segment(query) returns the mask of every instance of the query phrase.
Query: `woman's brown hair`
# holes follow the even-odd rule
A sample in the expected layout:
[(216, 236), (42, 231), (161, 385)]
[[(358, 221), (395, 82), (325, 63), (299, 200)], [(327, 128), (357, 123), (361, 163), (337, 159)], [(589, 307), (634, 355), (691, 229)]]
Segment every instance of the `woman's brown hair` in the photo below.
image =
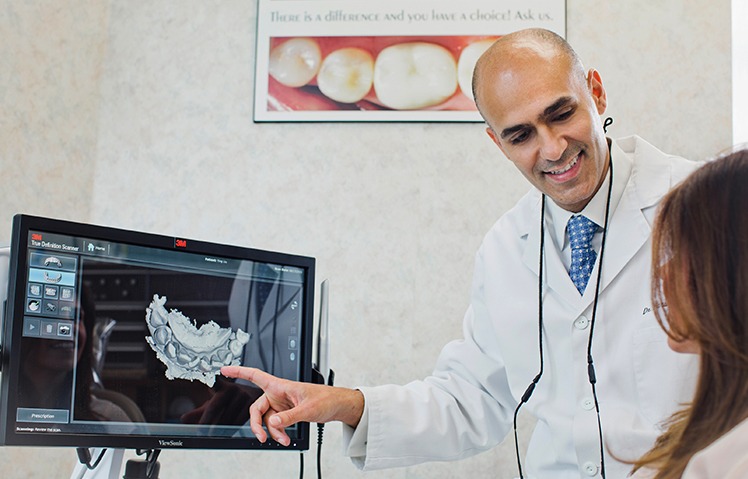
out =
[(687, 464), (694, 454), (703, 449), (748, 417), (748, 150), (744, 149), (707, 163), (669, 193), (662, 202), (654, 223), (652, 242), (652, 294), (655, 316), (670, 338), (678, 342), (687, 340), (699, 345), (700, 366), (694, 399), (685, 408), (671, 416), (665, 424), (666, 429), (649, 452), (634, 463), (634, 471), (645, 466), (657, 470), (656, 479), (680, 478)]

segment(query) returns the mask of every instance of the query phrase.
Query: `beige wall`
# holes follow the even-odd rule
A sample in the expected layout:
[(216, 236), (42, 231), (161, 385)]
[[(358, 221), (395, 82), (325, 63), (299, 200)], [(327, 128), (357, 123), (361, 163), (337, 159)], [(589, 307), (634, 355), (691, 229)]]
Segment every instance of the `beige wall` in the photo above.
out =
[(99, 90), (102, 79), (102, 68), (108, 43), (109, 4), (104, 0), (59, 0), (55, 2), (15, 2), (3, 0), (0, 4), (0, 171), (2, 175), (2, 187), (0, 191), (0, 244), (8, 244), (12, 215), (17, 212), (31, 212), (42, 215), (63, 216), (85, 219), (89, 218), (99, 127)]
[[(527, 188), (521, 176), (490, 142), (480, 124), (253, 124), (252, 107), (256, 2), (191, 0), (132, 1), (82, 0), (19, 2), (5, 0), (0, 8), (0, 165), (4, 180), (0, 196), (0, 244), (8, 242), (12, 214), (23, 212), (316, 256), (319, 276), (331, 280), (332, 361), (340, 385), (402, 383), (428, 374), (443, 343), (460, 336), (462, 315), (467, 304), (474, 250), (489, 227)], [(613, 137), (637, 132), (664, 150), (697, 159), (708, 156), (730, 145), (730, 0), (683, 0), (603, 2), (568, 0), (568, 36), (587, 66), (599, 69), (608, 92)], [(297, 455), (281, 453), (166, 451), (161, 456), (163, 477), (296, 477), (298, 468)], [(515, 470), (512, 440), (490, 452), (466, 461), (367, 474), (366, 478), (510, 477)], [(0, 448), (0, 477), (67, 477), (75, 462), (73, 450)], [(341, 454), (339, 426), (327, 428), (324, 455), (325, 477), (346, 478), (360, 475)], [(313, 474), (314, 456), (307, 453), (307, 474)], [(529, 422), (523, 422), (522, 437), (529, 437)]]

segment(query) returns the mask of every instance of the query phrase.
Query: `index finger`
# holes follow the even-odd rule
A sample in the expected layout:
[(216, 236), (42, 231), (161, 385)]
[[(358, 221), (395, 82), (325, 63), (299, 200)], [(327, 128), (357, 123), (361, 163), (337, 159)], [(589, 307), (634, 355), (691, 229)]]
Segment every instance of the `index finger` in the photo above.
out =
[(240, 366), (225, 366), (221, 368), (221, 374), (228, 377), (248, 380), (264, 390), (269, 386), (274, 378), (275, 377), (267, 373), (256, 368)]

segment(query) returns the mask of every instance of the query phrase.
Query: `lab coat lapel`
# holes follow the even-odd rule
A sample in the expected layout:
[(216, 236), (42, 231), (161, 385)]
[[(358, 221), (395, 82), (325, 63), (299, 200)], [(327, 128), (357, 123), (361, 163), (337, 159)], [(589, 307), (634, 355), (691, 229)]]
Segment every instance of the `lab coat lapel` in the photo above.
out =
[[(611, 283), (647, 242), (651, 233), (651, 227), (647, 221), (640, 205), (627, 189), (609, 225), (609, 234), (607, 235), (602, 270), (601, 293)], [(596, 272), (589, 281), (597, 280)], [(642, 283), (648, 283), (649, 278), (642, 278)], [(589, 300), (594, 299), (594, 293)]]
[[(523, 227), (518, 229), (521, 237), (525, 239), (522, 261), (537, 277), (539, 270), (539, 258), (538, 258), (540, 239), (540, 214), (542, 206), (542, 196), (537, 190), (533, 190), (530, 194), (534, 195), (533, 201), (527, 201), (523, 213), (519, 217), (525, 220)], [(545, 236), (548, 240), (548, 235)]]
[[(616, 278), (621, 271), (648, 242), (651, 235), (651, 220), (657, 205), (662, 197), (674, 184), (674, 173), (666, 155), (638, 137), (628, 137), (614, 144), (614, 154), (626, 154), (633, 158), (633, 166), (630, 178), (610, 223), (602, 274), (601, 293)], [(642, 278), (647, 286), (651, 278)]]
[[(546, 229), (545, 235), (544, 262), (544, 278), (543, 283), (547, 289), (556, 291), (559, 297), (572, 307), (578, 307), (582, 298), (572, 282), (556, 248), (554, 247), (551, 235)], [(523, 255), (523, 263), (537, 276), (539, 272), (540, 221), (541, 197), (539, 193), (537, 202), (529, 202), (530, 206), (524, 217), (528, 219), (525, 226), (526, 240)]]

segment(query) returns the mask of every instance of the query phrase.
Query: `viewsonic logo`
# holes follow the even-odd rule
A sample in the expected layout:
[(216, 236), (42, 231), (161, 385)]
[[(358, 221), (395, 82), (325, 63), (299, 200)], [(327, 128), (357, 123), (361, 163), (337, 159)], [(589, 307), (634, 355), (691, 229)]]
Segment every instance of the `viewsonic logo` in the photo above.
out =
[(183, 447), (183, 441), (170, 439), (171, 440), (165, 440), (159, 439), (158, 442), (160, 447)]

